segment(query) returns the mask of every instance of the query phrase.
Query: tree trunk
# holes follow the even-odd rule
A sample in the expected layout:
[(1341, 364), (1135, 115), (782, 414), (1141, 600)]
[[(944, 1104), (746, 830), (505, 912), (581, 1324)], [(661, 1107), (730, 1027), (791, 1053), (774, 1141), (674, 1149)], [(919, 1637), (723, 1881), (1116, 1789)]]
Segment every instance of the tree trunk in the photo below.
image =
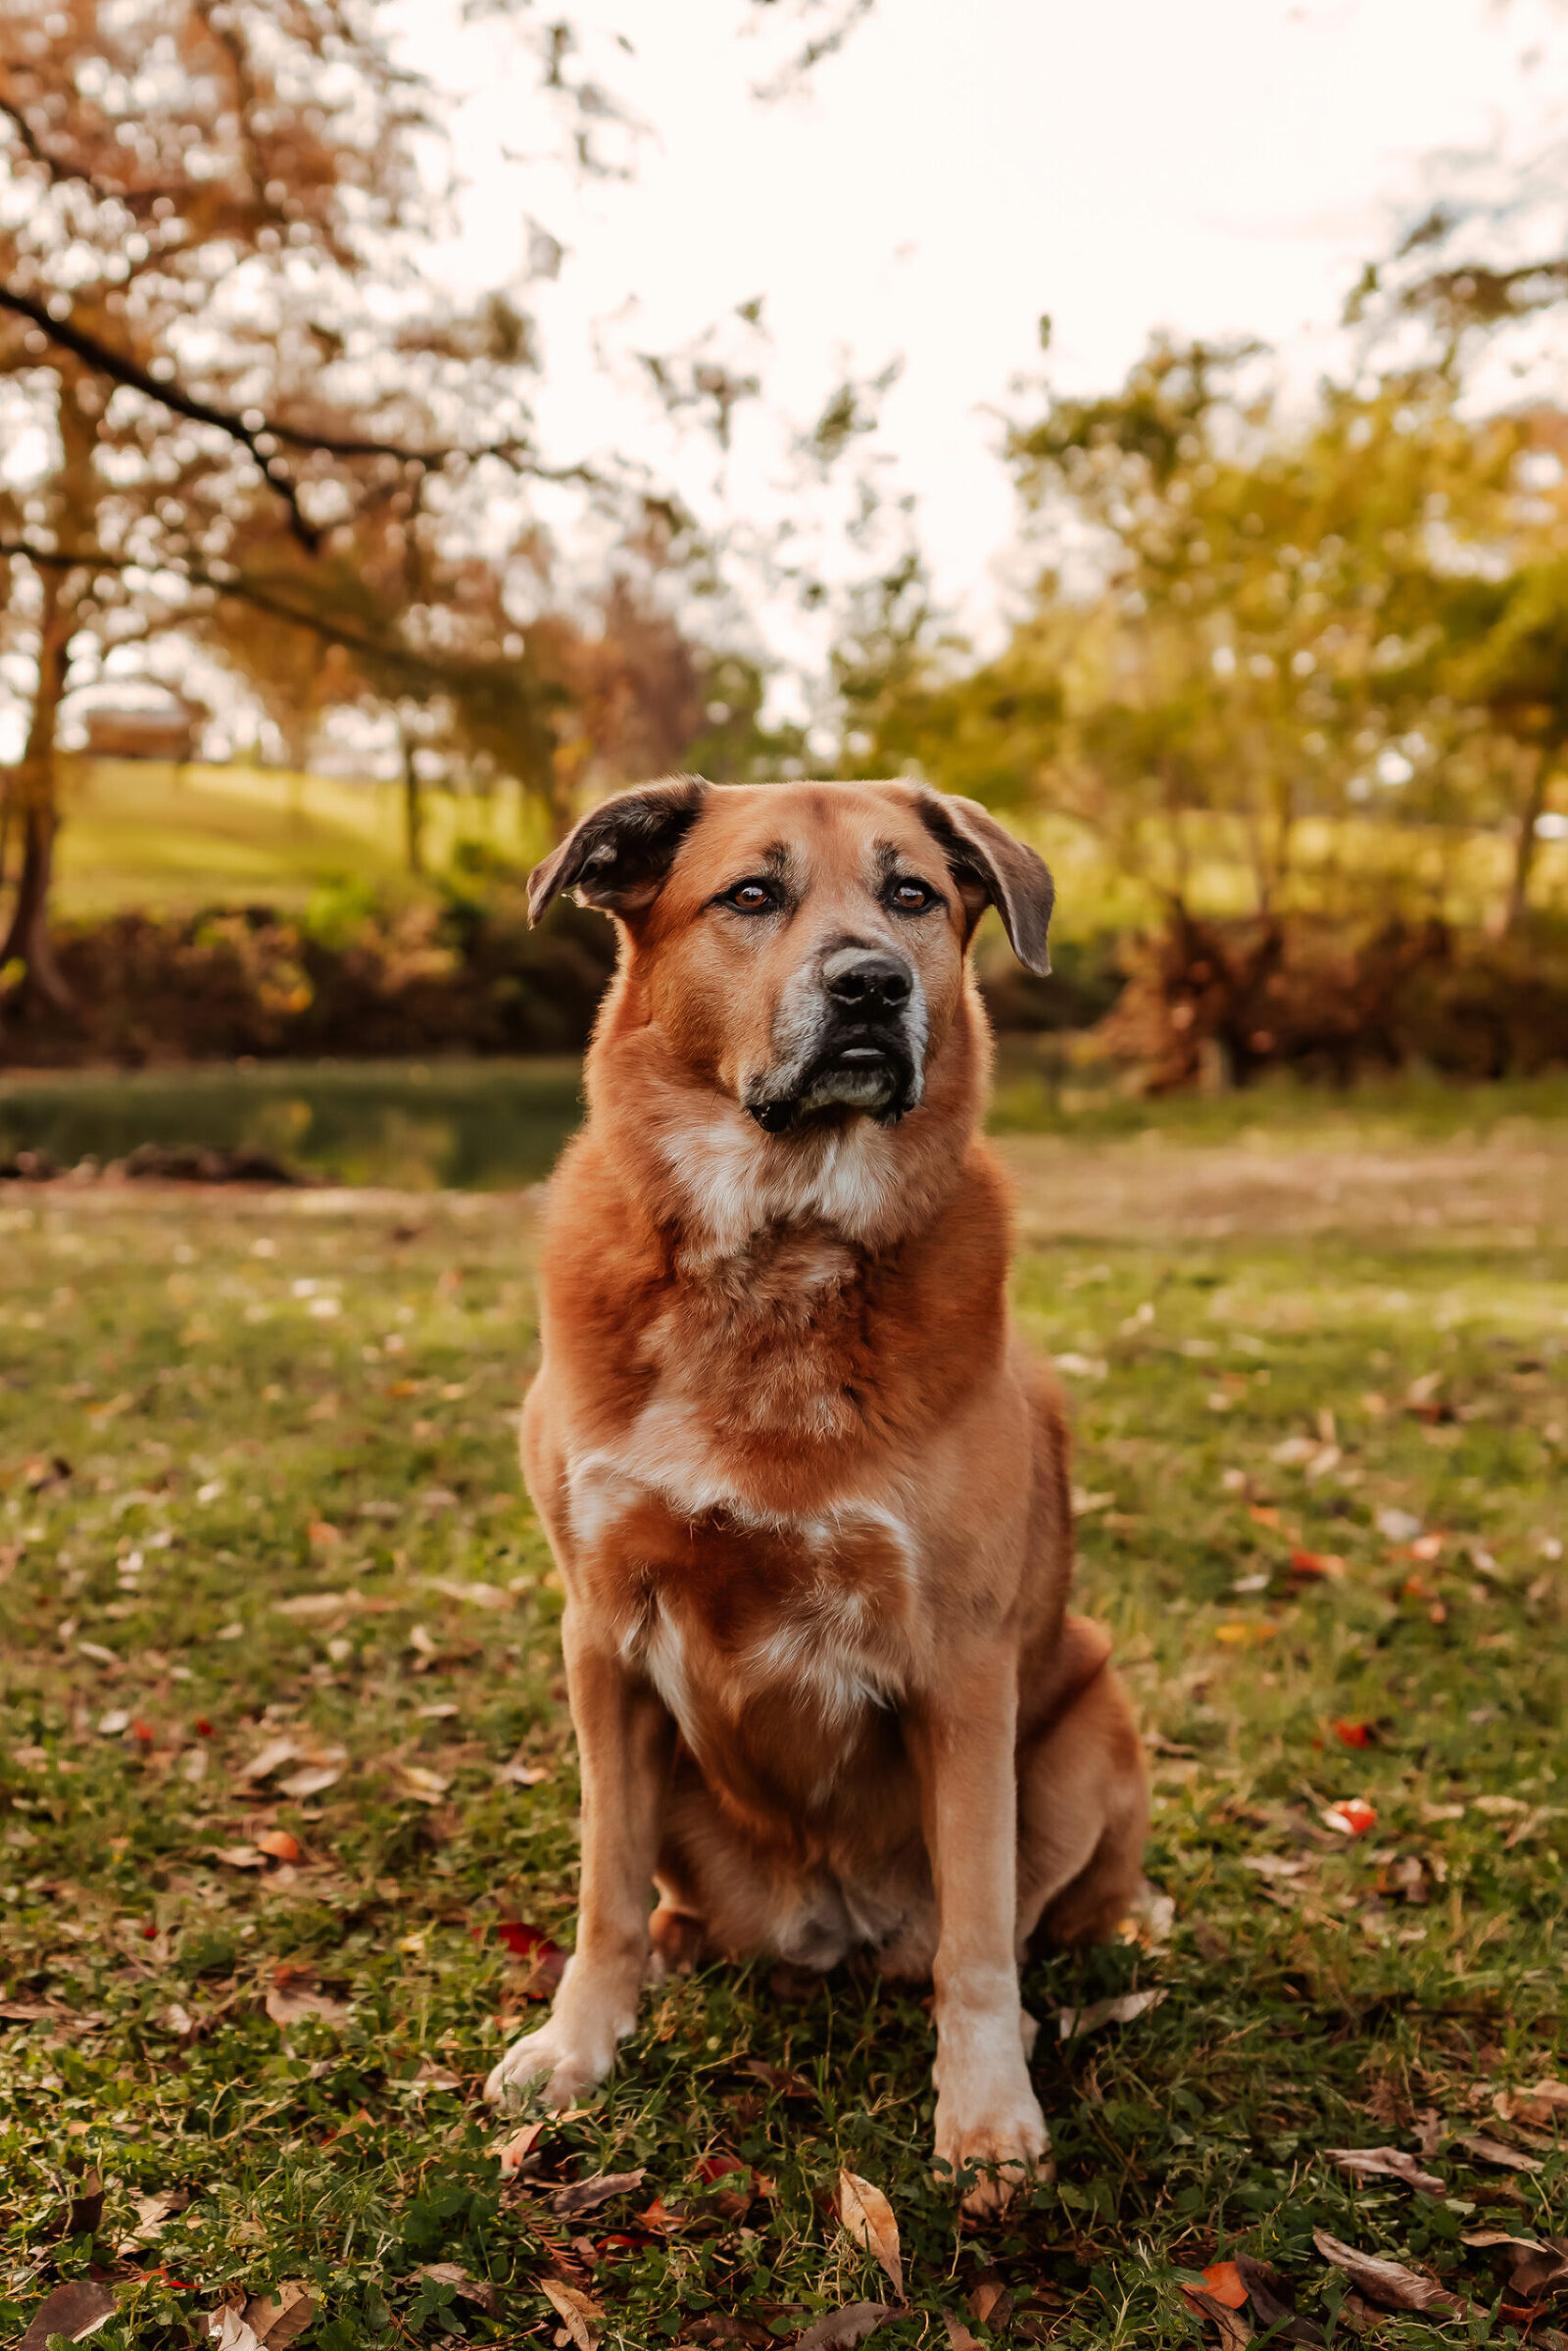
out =
[(1521, 925), (1527, 910), (1530, 881), (1539, 841), (1536, 828), (1544, 808), (1547, 785), (1556, 761), (1558, 747), (1553, 745), (1542, 751), (1535, 762), (1519, 820), (1509, 891), (1498, 933), (1506, 939)]
[(56, 961), (49, 925), (55, 844), (59, 826), (55, 749), (58, 712), (66, 681), (68, 644), (74, 624), (60, 573), (52, 568), (42, 573), (43, 606), (40, 619), (37, 686), (24, 753), (12, 777), (12, 794), (21, 818), (22, 861), (10, 922), (0, 954), (0, 966), (20, 960), (24, 967), (24, 992), (35, 989), (58, 1009), (70, 1009), (74, 1002)]
[(408, 729), (400, 723), (403, 765), (403, 798), (405, 859), (408, 872), (416, 877), (424, 871), (422, 839), (423, 813), (420, 782), (416, 770), (415, 745)]

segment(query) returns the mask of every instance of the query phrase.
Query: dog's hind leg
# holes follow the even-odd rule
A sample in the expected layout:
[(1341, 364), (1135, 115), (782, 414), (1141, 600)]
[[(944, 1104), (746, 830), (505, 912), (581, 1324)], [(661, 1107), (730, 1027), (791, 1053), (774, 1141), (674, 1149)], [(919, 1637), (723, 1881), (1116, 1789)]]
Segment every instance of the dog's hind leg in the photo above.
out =
[(1076, 1645), (1083, 1676), (1073, 1696), (1034, 1738), (1020, 1741), (1017, 1760), (1019, 1814), (1017, 1946), (1020, 1958), (1034, 1939), (1073, 1944), (1108, 1939), (1143, 1890), (1142, 1855), (1148, 1825), (1148, 1793), (1141, 1749), (1125, 1690), (1107, 1663), (1109, 1643), (1099, 1628), (1069, 1616), (1061, 1639)]

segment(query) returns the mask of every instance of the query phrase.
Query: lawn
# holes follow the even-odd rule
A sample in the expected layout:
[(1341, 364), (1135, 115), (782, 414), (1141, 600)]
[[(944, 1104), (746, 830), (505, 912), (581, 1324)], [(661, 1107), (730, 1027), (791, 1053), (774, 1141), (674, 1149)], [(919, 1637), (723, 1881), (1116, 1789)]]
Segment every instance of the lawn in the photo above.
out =
[[(1274, 1157), (1175, 1144), (1010, 1142), (1026, 1184), (1017, 1309), (1074, 1396), (1085, 1603), (1110, 1622), (1154, 1752), (1151, 1876), (1175, 1904), (1169, 1929), (1030, 1971), (1057, 2176), (995, 2228), (964, 2229), (928, 2177), (930, 2026), (920, 2000), (874, 1981), (715, 1970), (654, 1994), (618, 2076), (595, 2105), (546, 2129), (505, 2176), (479, 2082), (519, 2019), (537, 2017), (574, 1915), (576, 1780), (557, 1646), (560, 1593), (515, 1476), (513, 1416), (533, 1357), (529, 1209), (508, 1196), (212, 1195), (11, 1186), (0, 1200), (0, 1592), (6, 1722), (0, 1748), (0, 2326), (14, 2337), (63, 2280), (97, 2281), (116, 2307), (93, 2340), (113, 2350), (205, 2340), (208, 2314), (250, 2295), (256, 2339), (331, 2350), (414, 2341), (792, 2342), (838, 2305), (894, 2294), (832, 2213), (841, 2166), (885, 2191), (901, 2230), (907, 2306), (877, 2346), (1018, 2340), (1149, 2346), (1260, 2331), (1259, 2308), (1200, 2318), (1180, 2289), (1240, 2253), (1267, 2260), (1304, 2324), (1456, 2345), (1532, 2323), (1507, 2252), (1468, 2240), (1562, 2229), (1568, 2114), (1531, 2089), (1565, 2066), (1562, 1458), (1568, 1445), (1568, 1184), (1502, 1141), (1486, 1150), (1406, 1141), (1396, 1184), (1350, 1145), (1300, 1177), (1298, 1216)], [(1384, 2318), (1314, 2246), (1314, 2230), (1441, 2281), (1458, 2304)], [(1326, 2149), (1402, 2149), (1426, 2186), (1346, 2173)], [(1126, 1993), (1160, 1995), (1119, 2023), (1094, 2005)], [(569, 2186), (607, 2175), (642, 2175), (615, 2193)]]

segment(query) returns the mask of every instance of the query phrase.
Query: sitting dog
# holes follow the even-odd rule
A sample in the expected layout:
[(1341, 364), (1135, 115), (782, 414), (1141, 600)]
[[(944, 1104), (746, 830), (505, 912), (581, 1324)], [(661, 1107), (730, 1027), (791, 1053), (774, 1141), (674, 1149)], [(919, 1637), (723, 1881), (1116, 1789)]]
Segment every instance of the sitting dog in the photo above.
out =
[(1050, 2142), (1026, 2063), (1034, 2028), (1020, 2007), (1018, 1964), (1037, 1935), (1070, 1942), (1105, 1936), (1137, 1898), (1148, 1807), (1139, 1744), (1103, 1632), (1065, 1610), (1072, 1562), (1067, 1442), (1057, 1389), (1009, 1328), (1007, 1188), (977, 1124), (989, 1078), (991, 1039), (966, 950), (989, 904), (1025, 966), (1045, 973), (1053, 884), (1045, 865), (978, 805), (906, 782), (724, 787), (683, 777), (620, 795), (595, 809), (530, 878), (533, 916), (567, 889), (620, 925), (620, 961), (587, 1058), (588, 1116), (552, 1182), (542, 1256), (542, 1366), (522, 1412), (522, 1462), (566, 1591), (563, 1637), (582, 1774), (582, 1871), (577, 1944), (547, 2022), (505, 2053), (486, 2094), (567, 2105), (609, 2074), (647, 1977), (703, 1955), (769, 1954), (820, 1971), (859, 1948), (887, 1975), (934, 1981), (937, 2165), (970, 2171), (969, 2208), (994, 2211), (1039, 2165)]

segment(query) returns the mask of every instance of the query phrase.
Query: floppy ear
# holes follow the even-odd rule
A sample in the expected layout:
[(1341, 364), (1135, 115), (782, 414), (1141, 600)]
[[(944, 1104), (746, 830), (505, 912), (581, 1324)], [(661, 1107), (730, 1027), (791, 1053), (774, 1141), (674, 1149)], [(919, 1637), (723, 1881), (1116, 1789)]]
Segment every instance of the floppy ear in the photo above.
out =
[(631, 913), (652, 903), (667, 874), (682, 840), (696, 820), (711, 787), (699, 777), (681, 776), (615, 795), (585, 815), (567, 839), (530, 873), (527, 888), (530, 924), (536, 923), (559, 893), (575, 888), (584, 904), (612, 913)]
[(919, 796), (919, 811), (929, 830), (945, 851), (955, 878), (966, 896), (975, 895), (974, 920), (985, 903), (996, 905), (1015, 955), (1028, 970), (1043, 976), (1051, 971), (1047, 935), (1055, 893), (1051, 873), (1036, 852), (1014, 839), (983, 806), (969, 799), (927, 792)]

